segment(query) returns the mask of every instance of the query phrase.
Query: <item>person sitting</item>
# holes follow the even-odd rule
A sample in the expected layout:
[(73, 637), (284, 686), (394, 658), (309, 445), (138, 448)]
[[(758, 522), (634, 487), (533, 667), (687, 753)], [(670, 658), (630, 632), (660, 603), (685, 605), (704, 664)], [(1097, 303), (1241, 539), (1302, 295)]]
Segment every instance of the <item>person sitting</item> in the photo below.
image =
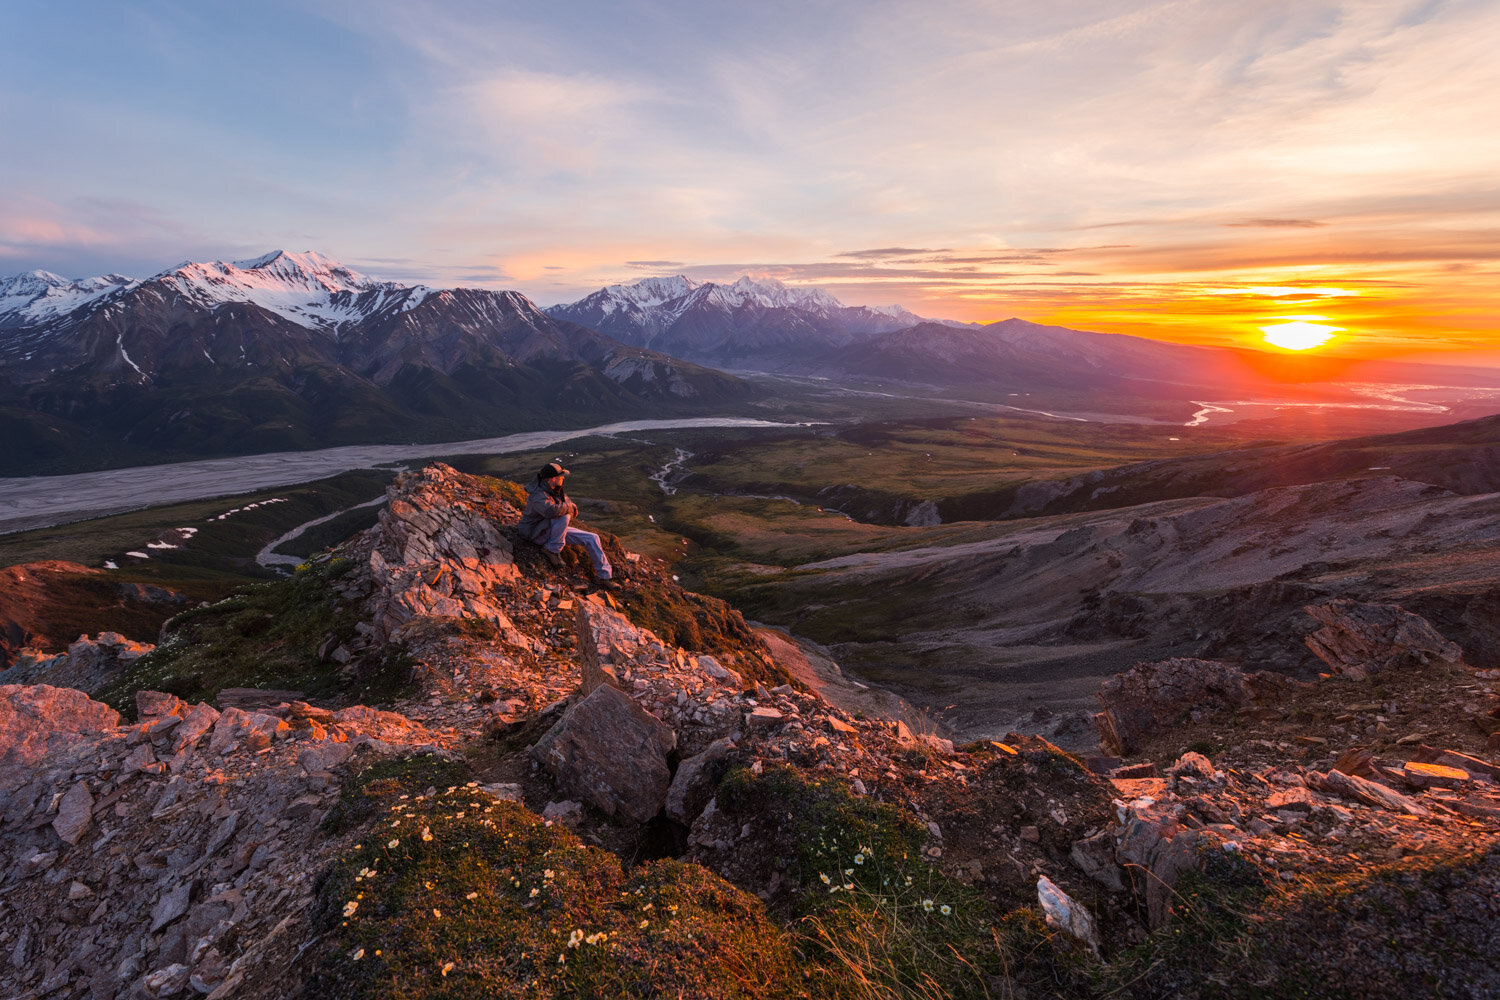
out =
[(575, 544), (583, 547), (591, 559), (596, 580), (607, 589), (615, 589), (612, 567), (605, 553), (598, 534), (571, 527), (570, 519), (578, 514), (578, 506), (569, 500), (563, 489), (564, 478), (570, 473), (559, 464), (554, 462), (543, 466), (527, 486), (528, 502), (517, 527), (521, 536), (540, 546), (551, 566), (561, 568), (563, 564), (560, 554), (564, 544)]

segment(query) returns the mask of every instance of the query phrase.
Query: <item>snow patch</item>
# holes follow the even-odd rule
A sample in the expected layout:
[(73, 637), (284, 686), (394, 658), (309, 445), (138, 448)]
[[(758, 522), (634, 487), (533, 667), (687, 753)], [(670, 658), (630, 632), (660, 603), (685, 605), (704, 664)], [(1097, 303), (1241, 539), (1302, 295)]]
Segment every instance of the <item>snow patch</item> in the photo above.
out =
[(139, 374), (144, 377), (146, 374), (131, 358), (127, 352), (123, 344), (123, 331), (117, 334), (117, 346), (122, 358)]

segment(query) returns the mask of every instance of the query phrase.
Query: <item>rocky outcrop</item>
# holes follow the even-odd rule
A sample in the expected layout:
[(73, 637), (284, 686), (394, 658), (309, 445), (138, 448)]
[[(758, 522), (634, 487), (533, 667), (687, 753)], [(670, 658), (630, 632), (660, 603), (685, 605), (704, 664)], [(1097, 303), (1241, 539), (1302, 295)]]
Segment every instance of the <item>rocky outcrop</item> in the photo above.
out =
[(1243, 707), (1293, 683), (1286, 678), (1264, 672), (1247, 675), (1235, 667), (1216, 661), (1180, 658), (1153, 663), (1142, 663), (1102, 683), (1098, 696), (1103, 711), (1093, 717), (1102, 744), (1113, 753), (1122, 755), (1134, 752), (1144, 738), (1187, 717), (1218, 709)]
[[(353, 547), (368, 569), (358, 577), (368, 593), (366, 606), (377, 642), (400, 637), (403, 627), (414, 620), (436, 618), (479, 618), (514, 637), (516, 633), (503, 603), (494, 600), (490, 591), (498, 584), (515, 582), (519, 577), (509, 540), (502, 535), (489, 515), (512, 522), (520, 516), (514, 508), (492, 498), (476, 496), (473, 482), (441, 463), (398, 477), (388, 490), (388, 501), (376, 524)], [(458, 491), (469, 494), (462, 503), (453, 502)]]
[(0, 947), (9, 961), (0, 964), (0, 995), (112, 997), (235, 996), (248, 978), (263, 980), (285, 968), (310, 933), (317, 874), (330, 862), (339, 842), (320, 834), (320, 823), (338, 799), (339, 780), (328, 772), (358, 752), (368, 755), (433, 746), (438, 735), (394, 713), (349, 710), (324, 734), (291, 725), (292, 705), (264, 714), (185, 703), (166, 693), (140, 692), (140, 722), (121, 726), (118, 713), (72, 689), (0, 687), (0, 743), (5, 761), (24, 761), (26, 766), (0, 768)]
[(35, 764), (50, 754), (68, 747), (80, 740), (113, 729), (120, 721), (119, 713), (108, 706), (92, 700), (80, 691), (43, 685), (32, 686), (0, 685), (0, 767)]
[[(762, 774), (780, 768), (910, 821), (912, 852), (1006, 909), (1034, 905), (1106, 956), (1175, 918), (1185, 873), (1251, 869), (1288, 884), (1325, 868), (1500, 828), (1500, 766), (1478, 753), (1485, 737), (1445, 745), (1400, 715), (1399, 693), (1383, 686), (1378, 703), (1331, 705), (1356, 687), (1344, 682), (1303, 685), (1201, 659), (1142, 664), (1104, 686), (1100, 727), (1122, 752), (1149, 743), (1154, 760), (1080, 760), (1042, 739), (1013, 734), (960, 747), (891, 720), (845, 714), (811, 692), (756, 672), (755, 650), (681, 648), (626, 617), (639, 611), (644, 563), (621, 594), (587, 594), (537, 559), (487, 548), (517, 513), (490, 486), (441, 466), (404, 477), (382, 522), (347, 549), (355, 568), (337, 583), (368, 616), (346, 653), (357, 663), (360, 643), (402, 642), (417, 666), (421, 692), (386, 709), (310, 705), (294, 690), (224, 689), (218, 708), (143, 690), (132, 725), (75, 691), (0, 687), (0, 750), (16, 763), (0, 770), (0, 956), (0, 996), (281, 997), (275, 977), (327, 944), (309, 924), (315, 879), (349, 845), (322, 823), (349, 775), (381, 755), (468, 748), (488, 785), (595, 843), (636, 851), (646, 838), (687, 829), (683, 856), (772, 901), (799, 890), (787, 863), (807, 830), (808, 812), (750, 801), (738, 776), (731, 795), (721, 783), (732, 766)], [(1291, 730), (1261, 741), (1266, 758), (1225, 760), (1217, 747), (1272, 716), (1291, 725), (1328, 719), (1325, 736)], [(1466, 717), (1482, 723), (1500, 709), (1485, 673), (1457, 672)], [(1361, 741), (1399, 725), (1413, 735), (1338, 759), (1327, 733)], [(1274, 695), (1312, 707), (1244, 710)]]
[(89, 692), (95, 692), (119, 680), (133, 662), (156, 648), (151, 644), (136, 642), (114, 632), (102, 632), (92, 639), (85, 635), (72, 642), (65, 653), (49, 656), (30, 649), (20, 650), (11, 668), (0, 674), (0, 682), (19, 684), (46, 684)]
[(1464, 662), (1462, 649), (1439, 634), (1426, 619), (1390, 604), (1370, 604), (1341, 599), (1318, 605), (1309, 605), (1304, 610), (1324, 627), (1305, 638), (1306, 645), (1336, 673), (1355, 679), (1363, 679), (1386, 670), (1422, 668), (1435, 665), (1455, 666)]

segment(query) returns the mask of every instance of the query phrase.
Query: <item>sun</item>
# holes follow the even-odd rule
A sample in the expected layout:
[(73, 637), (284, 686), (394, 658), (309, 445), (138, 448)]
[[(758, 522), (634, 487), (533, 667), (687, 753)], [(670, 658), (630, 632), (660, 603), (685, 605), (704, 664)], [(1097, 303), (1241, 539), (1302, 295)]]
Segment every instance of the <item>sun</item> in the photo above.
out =
[(1293, 351), (1303, 351), (1323, 346), (1337, 333), (1342, 332), (1342, 328), (1334, 327), (1298, 320), (1260, 327), (1264, 340), (1274, 346)]

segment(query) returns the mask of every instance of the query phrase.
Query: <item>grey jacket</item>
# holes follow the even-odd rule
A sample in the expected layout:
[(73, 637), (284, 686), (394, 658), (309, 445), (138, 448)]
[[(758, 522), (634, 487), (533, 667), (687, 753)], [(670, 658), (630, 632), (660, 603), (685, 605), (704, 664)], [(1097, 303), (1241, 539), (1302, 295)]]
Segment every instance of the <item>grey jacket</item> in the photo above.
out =
[(529, 499), (517, 527), (522, 536), (540, 545), (547, 540), (553, 520), (560, 517), (577, 515), (578, 507), (568, 499), (565, 493), (552, 493), (540, 479), (534, 477), (526, 487)]

